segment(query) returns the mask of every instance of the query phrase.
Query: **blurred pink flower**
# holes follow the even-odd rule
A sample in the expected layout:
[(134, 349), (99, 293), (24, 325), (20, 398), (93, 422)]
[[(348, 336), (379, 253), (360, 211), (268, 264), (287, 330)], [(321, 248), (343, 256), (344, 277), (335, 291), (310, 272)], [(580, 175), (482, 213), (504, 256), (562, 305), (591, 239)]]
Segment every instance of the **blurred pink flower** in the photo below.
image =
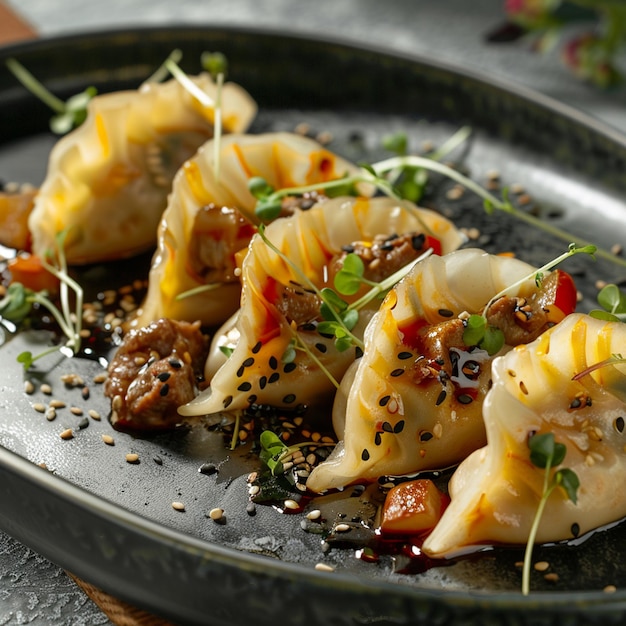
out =
[(602, 87), (607, 87), (618, 81), (618, 74), (612, 63), (612, 56), (605, 40), (593, 33), (584, 33), (569, 40), (564, 47), (562, 53), (562, 58), (565, 64), (580, 78), (591, 82)]

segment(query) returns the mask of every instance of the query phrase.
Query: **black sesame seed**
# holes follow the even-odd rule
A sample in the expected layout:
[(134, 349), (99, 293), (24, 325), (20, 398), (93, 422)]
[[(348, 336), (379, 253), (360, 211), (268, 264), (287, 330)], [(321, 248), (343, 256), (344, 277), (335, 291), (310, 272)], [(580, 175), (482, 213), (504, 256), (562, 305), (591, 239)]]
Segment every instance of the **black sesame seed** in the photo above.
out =
[(573, 523), (571, 526), (571, 532), (573, 536), (574, 537), (578, 537), (580, 532), (580, 527), (578, 523)]
[(376, 432), (374, 440), (375, 445), (378, 446), (381, 444), (382, 440), (382, 436), (380, 432)]
[(262, 347), (262, 341), (261, 343), (260, 341), (256, 343), (251, 350), (253, 354), (257, 354), (260, 350)]
[(619, 433), (623, 433), (624, 432), (625, 422), (624, 418), (620, 416), (616, 418), (615, 423), (614, 421), (615, 428)]
[(457, 398), (458, 402), (459, 402), (466, 405), (472, 403), (473, 399), (470, 395), (466, 394), (460, 394)]
[(85, 417), (81, 419), (78, 424), (78, 428), (81, 429), (87, 428), (89, 425), (89, 419), (86, 417)]
[(162, 386), (160, 389), (160, 396), (162, 396), (163, 397), (168, 395), (170, 387), (169, 388), (169, 384), (166, 383), (162, 385)]
[(248, 397), (248, 401), (249, 405), (252, 405), (256, 403), (257, 399), (257, 395), (253, 394)]
[(170, 372), (163, 372), (159, 374), (158, 374), (157, 378), (162, 382), (165, 382), (170, 378), (171, 374)]
[(241, 365), (238, 369), (236, 373), (236, 376), (239, 378), (243, 376), (245, 369), (243, 365)]
[(353, 253), (355, 249), (354, 245), (345, 245), (341, 247), (342, 251), (349, 253)]
[(383, 430), (383, 431), (391, 433), (393, 432), (393, 428), (391, 424), (388, 422), (383, 422), (382, 426)]
[(580, 398), (574, 398), (574, 400), (570, 403), (569, 408), (571, 409), (575, 409), (580, 408), (581, 404), (582, 404)]
[(426, 239), (424, 234), (423, 233), (418, 235), (413, 236), (411, 240), (412, 246), (417, 251), (421, 250), (424, 246)]
[(405, 425), (405, 421), (403, 420), (399, 420), (401, 421), (397, 422), (394, 428), (394, 433), (397, 434), (401, 433), (403, 430)]
[(249, 367), (253, 365), (255, 361), (254, 357), (249, 357), (243, 361), (242, 366), (245, 367)]
[(399, 238), (399, 235), (396, 233), (391, 233), (385, 240), (385, 242), (388, 242), (393, 241)]
[(363, 355), (363, 350), (358, 346), (356, 346), (355, 349), (355, 358), (358, 359), (362, 357)]
[(403, 351), (398, 354), (398, 359), (403, 360), (409, 359), (413, 357), (413, 353), (407, 351)]
[(266, 387), (267, 383), (267, 378), (264, 374), (259, 380), (259, 386), (262, 390)]
[(268, 383), (274, 383), (279, 380), (280, 376), (281, 375), (277, 372), (275, 372), (271, 374), (268, 380)]
[(369, 460), (370, 456), (370, 454), (368, 450), (367, 449), (363, 449), (361, 456), (362, 460), (365, 461)]
[(327, 351), (327, 347), (325, 344), (321, 343), (317, 343), (316, 342), (315, 347), (318, 351), (322, 353), (326, 353)]
[(277, 361), (276, 357), (272, 356), (269, 359), (269, 364), (270, 368), (274, 370), (277, 369), (278, 365), (278, 361)]
[(224, 408), (228, 408), (232, 402), (233, 401), (233, 397), (234, 396), (230, 395), (223, 400), (223, 404)]
[(289, 373), (295, 370), (297, 366), (295, 362), (289, 362), (284, 365), (283, 372), (285, 373)]
[(240, 391), (244, 391), (243, 392), (249, 391), (252, 387), (251, 383), (247, 381), (242, 383), (236, 388)]
[(394, 248), (393, 244), (389, 243), (387, 243), (380, 246), (380, 248), (381, 250), (386, 252), (388, 251), (392, 251)]
[(158, 465), (160, 466), (163, 465), (163, 461), (161, 457), (157, 455), (153, 457), (153, 461)]
[(436, 406), (438, 406), (443, 403), (447, 396), (447, 393), (445, 389), (439, 393), (439, 394), (436, 401)]
[(316, 328), (317, 328), (315, 324), (310, 322), (304, 323), (301, 327), (303, 331), (311, 332), (316, 330)]
[(283, 398), (283, 402), (286, 404), (290, 404), (294, 402), (296, 398), (295, 394), (288, 394)]
[(387, 405), (391, 397), (390, 395), (387, 395), (379, 399), (379, 406), (383, 407)]
[(426, 442), (432, 439), (433, 438), (433, 434), (429, 431), (421, 431), (419, 437), (421, 442)]
[(453, 316), (454, 314), (452, 310), (442, 308), (438, 310), (439, 315), (443, 317), (449, 318)]
[(401, 368), (396, 368), (398, 369), (394, 369), (390, 374), (391, 377), (398, 377), (402, 375), (405, 371), (405, 370)]
[(170, 359), (168, 362), (170, 366), (176, 369), (180, 369), (182, 366), (182, 364), (179, 360), (175, 359)]

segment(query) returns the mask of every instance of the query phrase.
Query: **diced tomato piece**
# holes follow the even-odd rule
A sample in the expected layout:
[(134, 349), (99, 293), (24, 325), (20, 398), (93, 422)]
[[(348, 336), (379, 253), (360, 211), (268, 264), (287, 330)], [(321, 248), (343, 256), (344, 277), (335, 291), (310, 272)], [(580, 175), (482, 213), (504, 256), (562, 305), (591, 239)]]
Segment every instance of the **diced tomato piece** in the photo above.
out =
[(396, 485), (388, 493), (383, 508), (381, 530), (385, 533), (418, 534), (432, 530), (439, 520), (448, 502), (448, 497), (439, 490), (431, 479), (418, 479)]
[(561, 270), (553, 270), (558, 274), (556, 291), (554, 301), (554, 305), (565, 315), (569, 315), (575, 311), (577, 302), (577, 290), (573, 279), (571, 275)]
[(432, 248), (433, 250), (433, 254), (441, 256), (442, 252), (442, 247), (441, 242), (437, 238), (427, 235), (426, 240), (424, 247), (425, 249)]

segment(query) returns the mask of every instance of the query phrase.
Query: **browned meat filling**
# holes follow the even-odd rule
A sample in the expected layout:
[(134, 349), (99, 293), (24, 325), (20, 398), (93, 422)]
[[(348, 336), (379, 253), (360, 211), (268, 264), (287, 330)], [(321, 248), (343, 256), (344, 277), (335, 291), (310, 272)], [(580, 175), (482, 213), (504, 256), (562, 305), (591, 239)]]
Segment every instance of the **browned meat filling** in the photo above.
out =
[(377, 235), (372, 242), (356, 242), (344, 247), (344, 253), (336, 260), (335, 271), (340, 269), (346, 256), (351, 253), (357, 254), (365, 264), (365, 278), (375, 282), (380, 282), (420, 256), (428, 248), (426, 235), (414, 232), (401, 235)]
[(324, 201), (328, 199), (325, 195), (316, 191), (308, 192), (300, 196), (287, 196), (282, 199), (280, 217), (287, 217), (293, 215), (296, 210), (301, 210), (305, 211), (310, 209), (316, 204)]
[(201, 333), (199, 323), (180, 322), (161, 318), (146, 327), (128, 332), (109, 367), (109, 375), (105, 385), (105, 395), (111, 399), (112, 408), (111, 417), (112, 424), (119, 428), (141, 430), (167, 429), (175, 426), (181, 421), (176, 409), (194, 398), (197, 393), (197, 382), (202, 372), (208, 348), (206, 337)]
[(515, 297), (504, 297), (500, 298), (490, 306), (487, 315), (487, 320), (490, 325), (499, 328), (504, 334), (507, 345), (517, 345), (523, 343), (530, 343), (551, 326), (547, 313), (547, 306), (553, 303), (558, 280), (558, 272), (553, 272), (545, 278), (540, 289), (529, 298)]
[(237, 264), (235, 254), (248, 246), (249, 242), (255, 231), (254, 227), (236, 208), (220, 207), (212, 204), (199, 209), (194, 220), (193, 231), (188, 250), (189, 260), (188, 272), (206, 283), (221, 282), (231, 282), (236, 280), (235, 271)]
[(276, 305), (278, 309), (290, 322), (293, 321), (299, 326), (315, 321), (319, 318), (321, 301), (319, 297), (314, 293), (306, 290), (298, 285), (283, 286), (279, 293)]

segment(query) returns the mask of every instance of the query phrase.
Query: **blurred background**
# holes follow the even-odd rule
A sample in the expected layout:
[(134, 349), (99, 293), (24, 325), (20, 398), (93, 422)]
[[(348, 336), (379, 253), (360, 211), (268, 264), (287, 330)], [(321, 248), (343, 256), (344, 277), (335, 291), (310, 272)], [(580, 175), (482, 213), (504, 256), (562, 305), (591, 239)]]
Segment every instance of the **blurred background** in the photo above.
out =
[[(619, 133), (626, 132), (626, 91), (621, 76), (625, 63), (626, 2), (533, 0), (300, 0), (4, 0), (0, 5), (0, 33), (4, 43), (26, 38), (51, 37), (108, 29), (189, 24), (230, 25), (324, 36), (442, 61), (502, 81), (514, 83), (550, 96), (600, 120)], [(110, 623), (109, 619), (63, 571), (4, 534), (0, 532), (0, 625), (41, 624), (93, 625)]]

